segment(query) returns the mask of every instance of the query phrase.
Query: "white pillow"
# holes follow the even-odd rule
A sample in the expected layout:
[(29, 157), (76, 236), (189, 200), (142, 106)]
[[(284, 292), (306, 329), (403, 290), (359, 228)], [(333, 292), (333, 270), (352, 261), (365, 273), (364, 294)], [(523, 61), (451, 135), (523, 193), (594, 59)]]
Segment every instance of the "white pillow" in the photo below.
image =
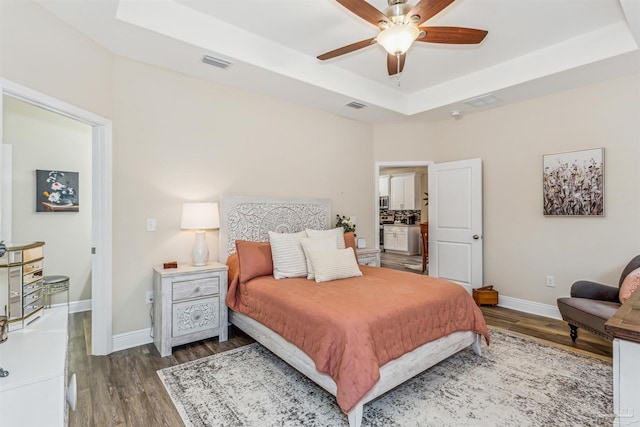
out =
[(268, 231), (271, 246), (273, 265), (273, 274), (276, 279), (291, 277), (307, 277), (307, 267), (305, 257), (300, 240), (306, 237), (306, 232), (302, 231), (297, 233), (279, 233)]
[(328, 281), (352, 277), (363, 276), (359, 268), (353, 248), (350, 247), (345, 249), (340, 249), (332, 251), (311, 251), (309, 254), (315, 277), (315, 281), (319, 283)]
[(335, 236), (336, 241), (339, 249), (345, 249), (344, 234), (344, 229), (341, 227), (327, 230), (316, 230), (306, 229), (307, 236), (312, 239), (328, 237), (329, 236)]
[(328, 237), (314, 239), (310, 238), (301, 239), (302, 247), (305, 255), (308, 274), (306, 279), (313, 279), (315, 278), (312, 264), (311, 263), (310, 252), (317, 251), (329, 251), (338, 249), (337, 244), (336, 238), (333, 236), (326, 236)]

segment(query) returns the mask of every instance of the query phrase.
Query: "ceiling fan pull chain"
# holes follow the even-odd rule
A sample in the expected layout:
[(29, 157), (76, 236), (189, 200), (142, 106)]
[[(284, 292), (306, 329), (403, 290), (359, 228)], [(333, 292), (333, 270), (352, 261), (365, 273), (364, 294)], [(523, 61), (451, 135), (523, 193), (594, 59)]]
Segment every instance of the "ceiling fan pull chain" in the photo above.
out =
[(398, 54), (396, 55), (397, 63), (397, 71), (396, 75), (397, 79), (397, 86), (400, 87), (400, 55)]

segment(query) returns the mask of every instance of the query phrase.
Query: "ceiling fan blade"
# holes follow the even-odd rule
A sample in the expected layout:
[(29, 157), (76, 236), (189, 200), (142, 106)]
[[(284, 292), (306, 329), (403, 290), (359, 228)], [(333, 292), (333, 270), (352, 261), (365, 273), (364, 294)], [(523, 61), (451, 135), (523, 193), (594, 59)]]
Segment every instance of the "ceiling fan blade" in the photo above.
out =
[(325, 60), (329, 59), (352, 52), (359, 49), (369, 46), (375, 42), (375, 38), (370, 38), (365, 40), (354, 43), (331, 51), (318, 56), (317, 58), (320, 60)]
[(406, 52), (405, 54), (401, 54), (399, 58), (399, 63), (398, 61), (398, 57), (394, 55), (390, 54), (387, 55), (387, 66), (389, 75), (391, 76), (403, 71), (404, 66), (406, 57)]
[(420, 0), (405, 16), (405, 23), (409, 22), (411, 17), (415, 15), (419, 16), (418, 21), (414, 24), (418, 25), (426, 21), (437, 14), (451, 4), (455, 0)]
[(416, 41), (433, 43), (456, 44), (477, 44), (483, 41), (488, 32), (484, 30), (460, 27), (419, 27), (419, 31), (425, 31), (426, 35), (423, 37), (419, 37)]
[(380, 28), (379, 22), (389, 22), (389, 18), (380, 11), (364, 0), (337, 0), (340, 4), (350, 11), (364, 20)]

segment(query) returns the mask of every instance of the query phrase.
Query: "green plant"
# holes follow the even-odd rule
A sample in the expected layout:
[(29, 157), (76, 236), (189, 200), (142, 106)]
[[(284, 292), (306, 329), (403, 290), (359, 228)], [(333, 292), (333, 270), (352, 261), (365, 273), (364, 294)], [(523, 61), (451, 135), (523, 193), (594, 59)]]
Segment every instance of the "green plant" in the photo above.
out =
[(343, 228), (345, 233), (348, 232), (355, 232), (356, 226), (351, 220), (350, 217), (336, 215), (337, 220), (336, 223), (336, 227), (341, 227)]

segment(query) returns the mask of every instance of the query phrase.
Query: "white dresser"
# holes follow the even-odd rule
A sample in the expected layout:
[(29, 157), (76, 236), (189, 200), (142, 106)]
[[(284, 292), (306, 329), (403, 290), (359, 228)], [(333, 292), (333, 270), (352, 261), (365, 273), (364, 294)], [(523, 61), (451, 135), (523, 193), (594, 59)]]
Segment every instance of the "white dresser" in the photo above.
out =
[(67, 387), (66, 380), (68, 329), (68, 308), (64, 306), (45, 310), (43, 316), (19, 330), (10, 332), (7, 341), (0, 344), (0, 367), (10, 372), (7, 377), (0, 378), (0, 425), (15, 427), (53, 427), (67, 425), (66, 397), (69, 388), (69, 397), (75, 408), (75, 376), (72, 376)]

